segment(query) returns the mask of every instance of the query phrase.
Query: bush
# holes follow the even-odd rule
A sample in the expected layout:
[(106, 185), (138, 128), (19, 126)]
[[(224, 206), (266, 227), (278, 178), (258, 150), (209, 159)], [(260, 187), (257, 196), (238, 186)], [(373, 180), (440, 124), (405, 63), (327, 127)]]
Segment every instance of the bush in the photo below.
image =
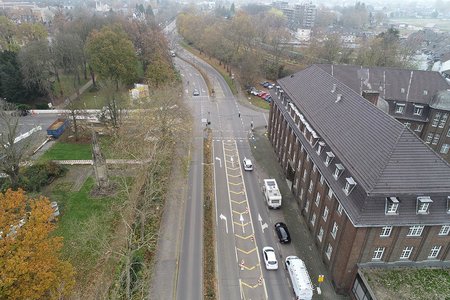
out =
[(49, 108), (48, 104), (44, 103), (40, 103), (42, 104), (37, 104), (35, 105), (36, 109), (49, 109)]
[(38, 192), (44, 186), (49, 184), (58, 177), (62, 177), (67, 172), (67, 168), (64, 167), (53, 162), (45, 162), (36, 164), (29, 167), (22, 173), (21, 179), (20, 186), (29, 192)]

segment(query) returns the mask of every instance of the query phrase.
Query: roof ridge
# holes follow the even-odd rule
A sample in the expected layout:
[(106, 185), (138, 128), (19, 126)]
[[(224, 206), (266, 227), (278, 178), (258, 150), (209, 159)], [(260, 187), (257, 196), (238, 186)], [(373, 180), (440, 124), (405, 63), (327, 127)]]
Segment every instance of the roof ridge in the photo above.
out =
[(380, 179), (382, 174), (391, 160), (392, 155), (401, 138), (408, 129), (405, 127), (404, 127), (398, 136), (389, 153), (389, 155), (388, 155), (384, 165), (383, 168), (381, 168), (376, 178), (377, 178), (373, 185), (372, 184), (371, 190), (367, 191), (368, 196), (370, 193), (378, 183)]

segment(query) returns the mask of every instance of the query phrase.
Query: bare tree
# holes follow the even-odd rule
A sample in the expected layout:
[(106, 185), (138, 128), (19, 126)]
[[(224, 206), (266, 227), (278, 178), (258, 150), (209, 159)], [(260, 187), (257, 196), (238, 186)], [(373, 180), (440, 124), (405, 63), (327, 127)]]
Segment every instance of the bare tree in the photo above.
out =
[(15, 105), (0, 99), (0, 128), (2, 129), (0, 132), (0, 171), (8, 175), (10, 179), (12, 188), (18, 187), (19, 181), (19, 164), (24, 156), (26, 147), (15, 142), (16, 137), (19, 129), (19, 113), (17, 110)]

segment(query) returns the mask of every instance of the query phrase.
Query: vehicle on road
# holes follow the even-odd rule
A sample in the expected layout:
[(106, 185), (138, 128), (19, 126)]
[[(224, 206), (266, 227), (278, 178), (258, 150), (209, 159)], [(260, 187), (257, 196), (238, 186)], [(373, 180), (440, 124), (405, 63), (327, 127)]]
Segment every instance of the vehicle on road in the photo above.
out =
[(278, 268), (278, 263), (274, 249), (271, 247), (264, 247), (262, 250), (265, 266), (267, 270), (277, 270)]
[(279, 222), (275, 224), (275, 230), (278, 237), (280, 243), (284, 244), (286, 243), (290, 243), (291, 241), (290, 235), (287, 226), (283, 222)]
[(296, 299), (311, 300), (313, 296), (313, 286), (305, 264), (301, 259), (296, 256), (287, 256), (285, 262), (285, 266), (288, 271), (292, 286)]
[(196, 89), (194, 89), (193, 92), (193, 96), (199, 96), (200, 94), (200, 92)]
[(68, 121), (67, 119), (59, 118), (51, 124), (47, 129), (47, 135), (54, 137), (52, 138), (57, 138), (61, 136), (68, 125)]
[(251, 160), (245, 157), (244, 156), (243, 163), (243, 167), (245, 171), (251, 171), (253, 170), (253, 166)]
[(170, 55), (173, 57), (177, 56), (176, 55), (175, 51), (171, 50), (170, 51)]
[(264, 179), (264, 181), (263, 192), (266, 199), (267, 204), (269, 208), (273, 208), (275, 209), (281, 207), (282, 197), (278, 187), (277, 183), (275, 179)]

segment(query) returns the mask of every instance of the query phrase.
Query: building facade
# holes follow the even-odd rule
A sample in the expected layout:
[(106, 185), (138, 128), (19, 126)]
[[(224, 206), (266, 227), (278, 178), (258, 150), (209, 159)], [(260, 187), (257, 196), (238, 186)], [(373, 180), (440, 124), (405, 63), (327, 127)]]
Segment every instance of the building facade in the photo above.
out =
[(306, 29), (311, 28), (314, 26), (317, 10), (316, 6), (310, 2), (306, 2), (298, 4), (291, 6), (288, 2), (278, 1), (272, 3), (272, 6), (282, 11), (285, 16), (287, 20), (288, 27), (292, 30), (296, 31), (297, 29), (302, 28)]
[(355, 286), (359, 268), (368, 267), (412, 266), (450, 266), (450, 165), (429, 148), (409, 129), (373, 105), (359, 94), (319, 67), (315, 65), (279, 81), (273, 95), (268, 128), (269, 138), (288, 180), (292, 183), (291, 188), (311, 234), (315, 239), (317, 249), (330, 272), (332, 282), (338, 292), (349, 293)]

